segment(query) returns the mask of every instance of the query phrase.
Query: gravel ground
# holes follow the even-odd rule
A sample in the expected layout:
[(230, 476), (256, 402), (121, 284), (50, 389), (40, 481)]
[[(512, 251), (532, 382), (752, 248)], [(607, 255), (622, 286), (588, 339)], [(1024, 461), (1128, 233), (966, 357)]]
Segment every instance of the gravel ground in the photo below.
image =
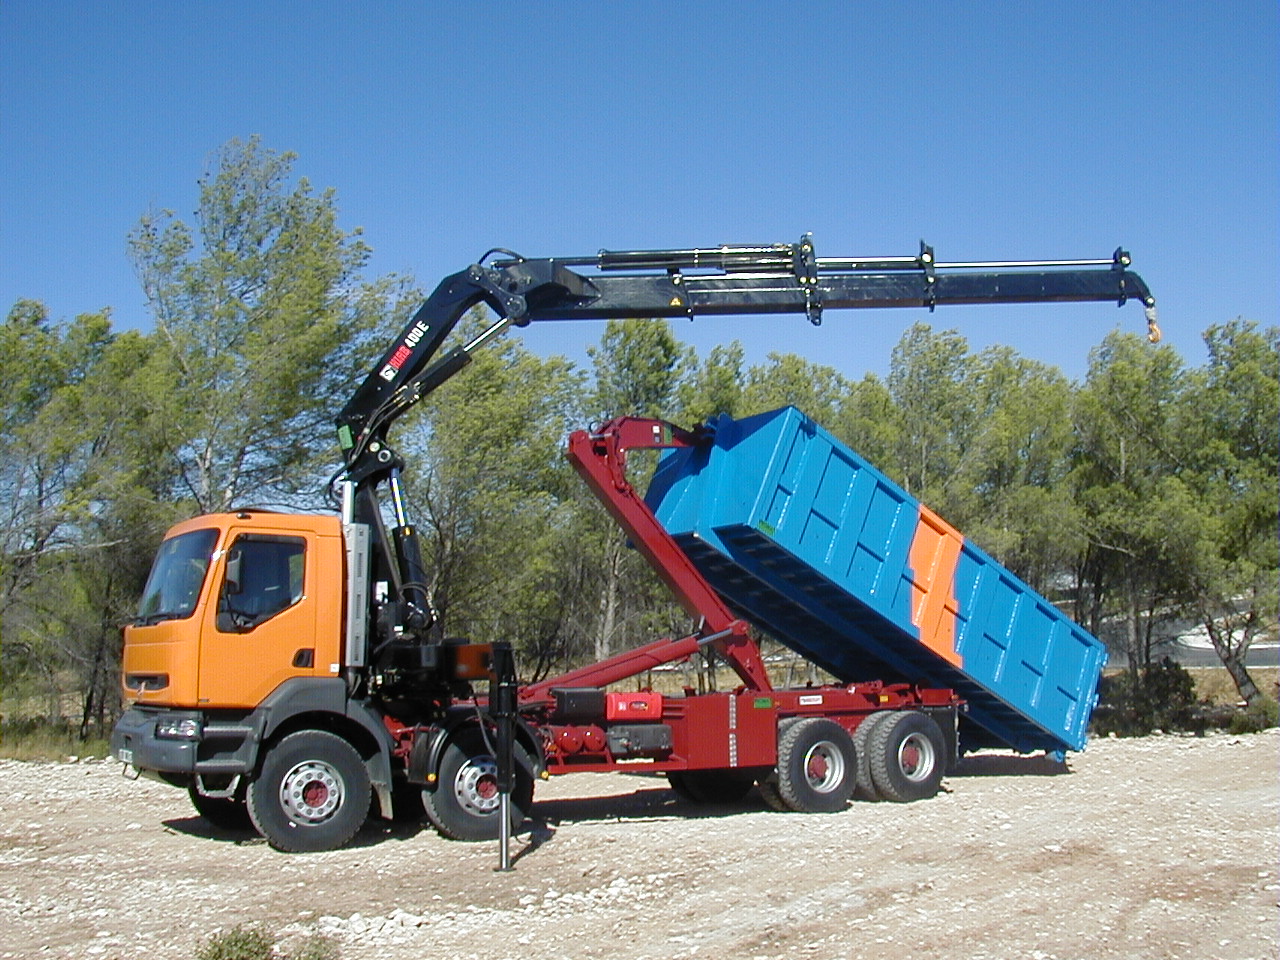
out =
[(755, 796), (731, 808), (699, 808), (678, 800), (661, 779), (631, 775), (576, 775), (539, 785), (533, 826), (516, 837), (514, 873), (496, 874), (497, 844), (459, 844), (412, 824), (367, 826), (350, 848), (328, 854), (281, 855), (255, 837), (216, 830), (194, 815), (183, 792), (149, 781), (128, 782), (111, 761), (47, 764), (0, 761), (0, 915), (5, 919), (0, 958), (187, 958), (212, 933), (245, 922), (258, 922), (288, 946), (317, 931), (337, 942), (345, 960), (604, 958), (884, 958), (1091, 960), (1158, 958), (1273, 960), (1278, 954), (1278, 730), (1261, 735), (1098, 740), (1062, 768), (1043, 759), (983, 754), (968, 758), (935, 799), (908, 805), (857, 803), (843, 813), (807, 816), (769, 812)]

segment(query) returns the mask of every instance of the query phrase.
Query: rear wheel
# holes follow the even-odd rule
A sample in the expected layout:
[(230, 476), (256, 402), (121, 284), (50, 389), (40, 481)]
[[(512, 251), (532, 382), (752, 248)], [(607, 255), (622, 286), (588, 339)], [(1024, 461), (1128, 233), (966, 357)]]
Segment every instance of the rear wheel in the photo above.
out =
[(301, 731), (286, 736), (268, 752), (259, 775), (247, 790), (247, 810), (255, 828), (277, 849), (292, 852), (310, 852), (336, 849), (347, 843), (365, 822), (369, 811), (371, 791), (370, 780), (362, 757), (348, 741), (325, 731)]
[[(440, 763), (436, 788), (422, 790), (422, 801), (427, 816), (441, 834), (451, 839), (466, 841), (498, 839), (500, 802), (497, 762), (480, 731), (473, 727), (458, 732), (447, 745)], [(533, 784), (528, 762), (522, 762), (522, 749), (516, 747), (515, 781), (510, 804), (510, 826), (514, 833), (532, 807)]]
[(873, 801), (881, 799), (871, 775), (869, 760), (870, 756), (869, 738), (876, 727), (896, 715), (891, 711), (877, 711), (865, 718), (854, 731), (853, 738), (857, 754), (855, 788), (854, 796), (859, 800)]
[(832, 812), (844, 809), (854, 790), (856, 753), (852, 738), (844, 728), (832, 720), (821, 718), (806, 718), (786, 727), (781, 734), (778, 749), (778, 793), (790, 809), (800, 812)]
[(894, 714), (873, 729), (868, 737), (869, 767), (877, 792), (886, 799), (898, 802), (907, 802), (932, 797), (938, 792), (944, 772), (945, 745), (941, 731), (930, 717), (914, 710)]

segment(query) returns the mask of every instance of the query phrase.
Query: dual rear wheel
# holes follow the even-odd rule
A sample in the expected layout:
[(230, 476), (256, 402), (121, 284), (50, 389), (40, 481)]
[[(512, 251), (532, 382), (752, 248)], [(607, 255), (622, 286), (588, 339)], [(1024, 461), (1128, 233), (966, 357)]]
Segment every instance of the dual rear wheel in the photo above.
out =
[(934, 796), (939, 791), (946, 766), (946, 744), (937, 723), (926, 714), (916, 711), (881, 711), (873, 714), (861, 723), (854, 736), (858, 751), (857, 794), (862, 799), (882, 799), (897, 802), (909, 802)]
[(856, 752), (851, 736), (840, 724), (826, 718), (796, 718), (783, 723), (779, 732), (776, 796), (787, 809), (805, 813), (834, 812), (843, 809), (853, 794), (855, 779)]
[(805, 812), (831, 812), (841, 810), (853, 796), (905, 802), (931, 797), (938, 792), (945, 769), (946, 746), (940, 729), (930, 717), (918, 711), (880, 711), (863, 720), (852, 737), (840, 724), (826, 718), (790, 718), (779, 725), (778, 768), (758, 784), (763, 799), (772, 809)]

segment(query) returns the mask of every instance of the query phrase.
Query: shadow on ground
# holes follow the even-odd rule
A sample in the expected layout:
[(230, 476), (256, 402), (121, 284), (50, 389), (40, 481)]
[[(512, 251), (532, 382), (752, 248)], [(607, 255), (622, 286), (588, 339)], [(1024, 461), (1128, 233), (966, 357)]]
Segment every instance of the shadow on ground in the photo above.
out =
[[(237, 845), (266, 845), (266, 841), (250, 825), (243, 828), (230, 828), (215, 826), (199, 816), (170, 818), (162, 821), (163, 826), (171, 832), (206, 840)], [(371, 817), (347, 846), (347, 848), (373, 847), (388, 841), (402, 841), (411, 839), (424, 831), (432, 831), (431, 826), (425, 822), (399, 822), (387, 821), (377, 817)]]
[[(553, 838), (560, 826), (583, 823), (640, 822), (673, 819), (715, 819), (768, 809), (755, 789), (740, 801), (707, 805), (684, 799), (656, 778), (644, 777), (650, 784), (631, 791), (586, 797), (535, 800), (531, 815), (515, 834), (525, 844), (515, 856), (516, 860), (531, 853)], [(980, 755), (964, 757), (948, 775), (956, 778), (973, 777), (1024, 776), (1046, 777), (1070, 774), (1069, 765), (1046, 756)], [(173, 832), (216, 842), (242, 845), (267, 843), (250, 827), (235, 829), (214, 826), (198, 815), (165, 819), (162, 824)], [(387, 821), (373, 815), (348, 847), (372, 847), (388, 842), (409, 840), (433, 828), (424, 821)]]
[(957, 777), (1004, 776), (1058, 776), (1071, 773), (1069, 765), (1065, 762), (1056, 760), (1047, 756), (991, 755), (965, 756), (947, 775)]

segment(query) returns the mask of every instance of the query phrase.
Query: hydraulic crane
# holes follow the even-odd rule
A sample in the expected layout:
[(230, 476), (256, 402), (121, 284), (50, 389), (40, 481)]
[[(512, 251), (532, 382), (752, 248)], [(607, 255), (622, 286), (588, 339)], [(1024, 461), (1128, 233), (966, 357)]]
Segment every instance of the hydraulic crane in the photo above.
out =
[[(1141, 301), (1145, 309), (1150, 340), (1159, 340), (1154, 299), (1142, 278), (1130, 270), (1131, 255), (1118, 248), (1110, 259), (938, 263), (933, 248), (923, 243), (915, 257), (819, 258), (807, 233), (798, 243), (648, 251), (602, 251), (593, 257), (527, 259), (505, 250), (492, 250), (477, 264), (445, 278), (426, 299), (335, 420), (346, 463), (343, 479), (348, 516), (377, 529), (377, 486), (387, 482), (397, 523), (389, 539), (380, 544), (386, 570), (405, 608), (396, 626), (421, 632), (433, 623), (417, 543), (404, 515), (398, 480), (404, 463), (387, 441), (387, 431), (399, 416), (463, 369), (475, 352), (511, 326), (550, 321), (800, 313), (817, 326), (825, 310), (987, 304)], [(432, 361), (465, 312), (482, 302), (497, 314), (497, 320), (477, 337)]]

